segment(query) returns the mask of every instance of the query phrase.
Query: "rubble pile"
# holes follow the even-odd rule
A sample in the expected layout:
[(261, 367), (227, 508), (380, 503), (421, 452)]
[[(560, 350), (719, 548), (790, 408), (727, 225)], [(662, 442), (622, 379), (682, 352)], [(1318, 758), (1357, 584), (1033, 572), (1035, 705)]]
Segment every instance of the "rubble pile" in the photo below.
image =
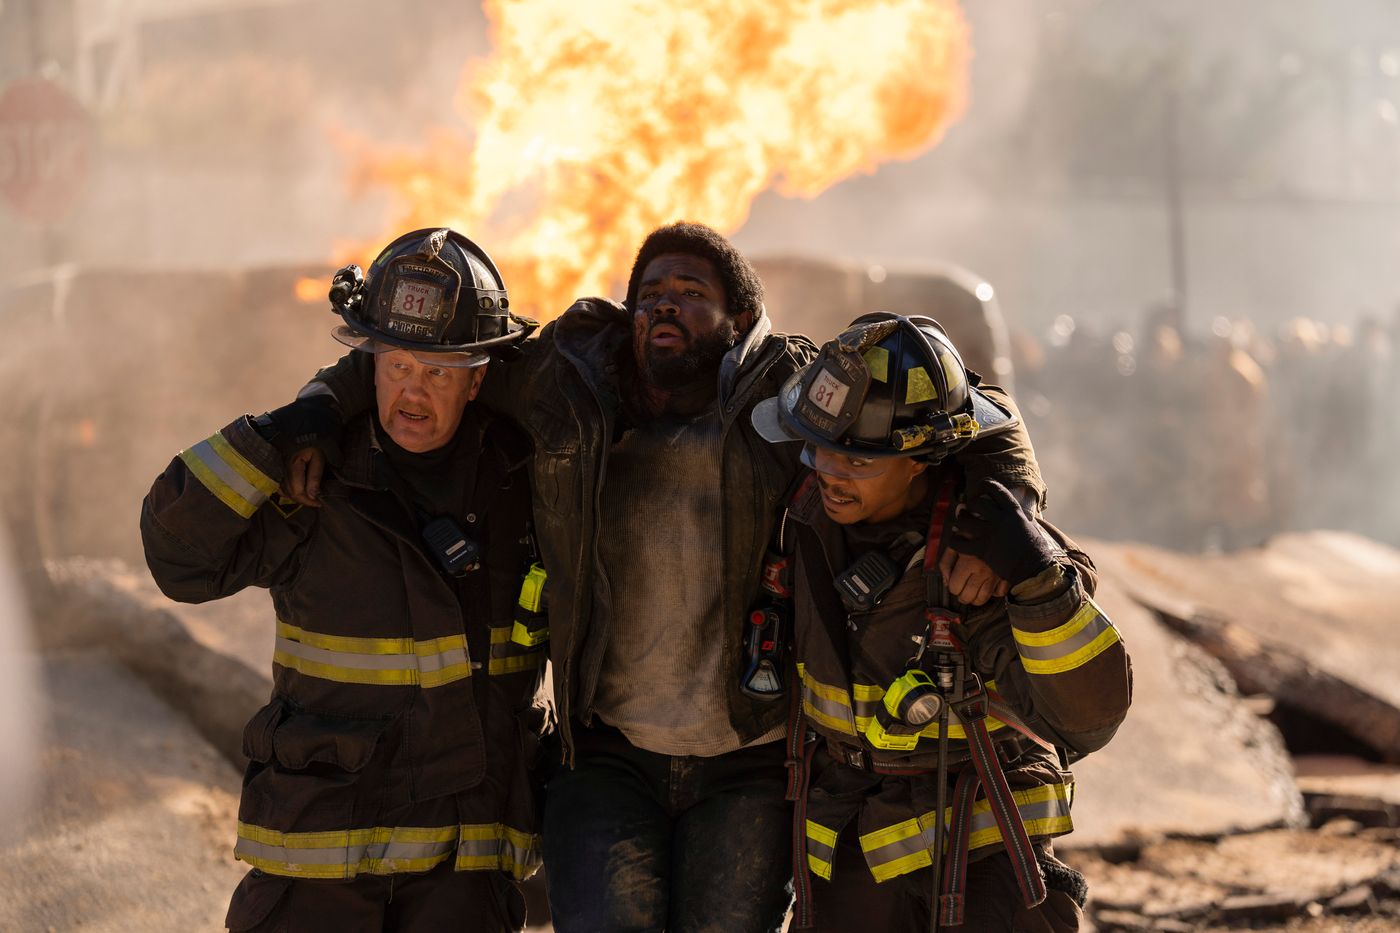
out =
[(1235, 835), (1218, 839), (1169, 839), (1103, 852), (1069, 851), (1062, 856), (1087, 876), (1091, 886), (1090, 916), (1099, 932), (1160, 931), (1164, 933), (1235, 929), (1304, 930), (1367, 929), (1362, 920), (1370, 919), (1377, 931), (1400, 928), (1400, 830), (1395, 825), (1372, 827), (1340, 815), (1313, 829), (1281, 829)]

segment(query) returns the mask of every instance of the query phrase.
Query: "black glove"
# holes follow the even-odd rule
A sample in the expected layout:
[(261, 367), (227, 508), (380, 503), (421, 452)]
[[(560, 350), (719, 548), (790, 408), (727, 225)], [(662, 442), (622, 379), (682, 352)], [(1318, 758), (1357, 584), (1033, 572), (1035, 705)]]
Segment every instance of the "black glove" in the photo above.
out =
[(980, 493), (964, 506), (954, 521), (950, 546), (958, 551), (981, 559), (1001, 578), (1014, 586), (1043, 572), (1057, 562), (1058, 549), (1005, 486), (994, 480), (988, 480), (979, 487)]
[(253, 419), (254, 427), (286, 460), (299, 450), (310, 447), (320, 451), (332, 465), (340, 463), (340, 435), (342, 427), (341, 418), (333, 398), (328, 395), (318, 395), (297, 399), (291, 403), (268, 412)]

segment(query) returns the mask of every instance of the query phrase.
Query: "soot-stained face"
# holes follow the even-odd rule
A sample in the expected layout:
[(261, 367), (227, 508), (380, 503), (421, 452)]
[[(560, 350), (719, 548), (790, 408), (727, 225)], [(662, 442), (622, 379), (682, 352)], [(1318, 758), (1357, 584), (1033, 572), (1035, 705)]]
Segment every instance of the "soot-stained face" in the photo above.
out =
[(662, 388), (673, 389), (687, 386), (703, 378), (713, 378), (725, 353), (737, 342), (737, 324), (729, 312), (724, 288), (714, 264), (706, 258), (682, 253), (666, 253), (651, 260), (643, 272), (633, 311), (633, 348), (638, 368), (647, 381)]

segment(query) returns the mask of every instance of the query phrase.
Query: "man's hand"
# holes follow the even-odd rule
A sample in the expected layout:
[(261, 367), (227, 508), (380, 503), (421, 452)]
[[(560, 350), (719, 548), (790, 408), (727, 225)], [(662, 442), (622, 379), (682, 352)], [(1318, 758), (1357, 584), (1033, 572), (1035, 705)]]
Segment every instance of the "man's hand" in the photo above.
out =
[(966, 605), (981, 606), (991, 599), (1005, 596), (1009, 591), (1009, 583), (997, 576), (986, 562), (977, 557), (960, 552), (950, 545), (945, 550), (939, 562), (939, 569), (951, 595)]
[(287, 462), (286, 476), (280, 488), (282, 494), (304, 506), (317, 507), (321, 504), (318, 500), (321, 482), (326, 463), (325, 455), (317, 448), (304, 448), (295, 452)]
[(979, 487), (979, 493), (959, 509), (953, 525), (950, 547), (955, 547), (965, 556), (974, 556), (984, 561), (997, 576), (1014, 586), (1037, 575), (1055, 564), (1058, 549), (1041, 530), (1033, 517), (1025, 511), (1009, 488), (994, 480), (988, 480)]
[(319, 394), (299, 398), (289, 404), (266, 413), (253, 420), (254, 429), (285, 458), (286, 476), (280, 488), (281, 493), (302, 505), (317, 507), (321, 480), (327, 461), (338, 462), (341, 421), (333, 399), (329, 395)]

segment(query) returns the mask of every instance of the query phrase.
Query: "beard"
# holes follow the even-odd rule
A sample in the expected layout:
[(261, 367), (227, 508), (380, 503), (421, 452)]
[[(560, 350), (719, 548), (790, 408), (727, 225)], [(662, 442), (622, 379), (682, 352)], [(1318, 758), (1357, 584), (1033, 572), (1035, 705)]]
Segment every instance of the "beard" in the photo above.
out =
[(732, 319), (714, 333), (696, 338), (674, 320), (665, 322), (681, 330), (687, 342), (680, 352), (657, 348), (647, 343), (645, 354), (647, 381), (660, 388), (673, 391), (687, 387), (701, 380), (714, 378), (725, 355), (738, 342), (738, 335)]

